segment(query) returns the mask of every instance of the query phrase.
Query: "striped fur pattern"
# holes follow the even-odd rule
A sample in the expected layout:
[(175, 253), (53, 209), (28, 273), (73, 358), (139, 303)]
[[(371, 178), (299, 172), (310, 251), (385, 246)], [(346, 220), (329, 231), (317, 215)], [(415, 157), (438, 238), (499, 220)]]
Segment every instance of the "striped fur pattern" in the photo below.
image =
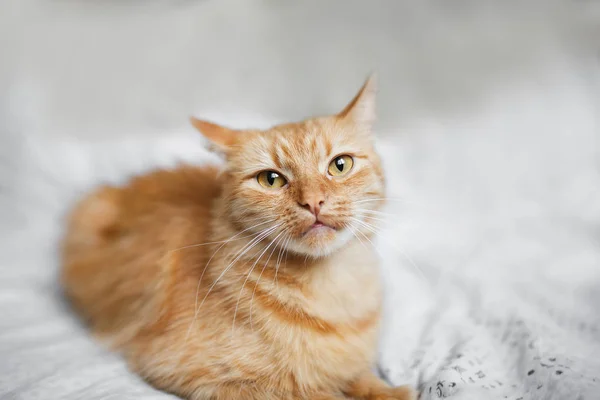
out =
[[(193, 118), (193, 124), (226, 156), (225, 168), (182, 166), (172, 170), (160, 170), (138, 177), (121, 187), (101, 187), (80, 202), (72, 212), (63, 245), (62, 281), (67, 296), (98, 338), (123, 354), (131, 368), (156, 387), (192, 400), (267, 399), (321, 399), (408, 400), (416, 398), (409, 387), (391, 388), (370, 372), (374, 362), (381, 309), (381, 294), (376, 256), (369, 242), (384, 196), (384, 178), (380, 161), (372, 145), (371, 126), (374, 116), (374, 83), (371, 78), (342, 113), (262, 130), (237, 131)], [(329, 163), (339, 155), (350, 155), (354, 161), (351, 171), (340, 177), (327, 174)], [(275, 171), (286, 179), (286, 185), (277, 189), (261, 187), (256, 177), (263, 170)]]

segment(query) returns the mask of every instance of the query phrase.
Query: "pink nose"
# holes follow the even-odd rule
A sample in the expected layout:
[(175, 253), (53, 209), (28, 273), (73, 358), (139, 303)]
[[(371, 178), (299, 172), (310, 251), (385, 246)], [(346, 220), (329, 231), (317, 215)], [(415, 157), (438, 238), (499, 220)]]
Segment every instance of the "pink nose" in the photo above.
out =
[(318, 216), (323, 205), (325, 201), (322, 195), (315, 195), (311, 196), (307, 196), (298, 204), (302, 207), (308, 210), (317, 217)]

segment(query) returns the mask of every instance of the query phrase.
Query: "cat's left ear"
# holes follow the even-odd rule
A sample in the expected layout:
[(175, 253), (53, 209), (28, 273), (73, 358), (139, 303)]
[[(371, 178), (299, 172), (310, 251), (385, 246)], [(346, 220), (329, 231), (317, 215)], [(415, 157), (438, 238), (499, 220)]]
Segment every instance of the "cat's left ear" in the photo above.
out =
[(370, 131), (376, 119), (376, 104), (377, 78), (373, 73), (365, 82), (357, 94), (352, 100), (337, 116), (342, 119), (355, 124), (368, 131)]
[(221, 151), (227, 152), (225, 151), (234, 144), (239, 133), (238, 131), (210, 122), (190, 117), (190, 121), (195, 128), (214, 145)]

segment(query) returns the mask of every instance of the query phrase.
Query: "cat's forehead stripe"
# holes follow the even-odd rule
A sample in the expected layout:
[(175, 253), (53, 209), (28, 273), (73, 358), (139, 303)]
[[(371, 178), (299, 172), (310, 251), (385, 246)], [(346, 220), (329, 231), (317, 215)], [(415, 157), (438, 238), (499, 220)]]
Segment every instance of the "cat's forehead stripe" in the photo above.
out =
[(285, 138), (278, 143), (277, 150), (281, 152), (281, 158), (288, 159), (293, 157), (293, 151), (289, 143)]
[(332, 153), (332, 144), (331, 142), (327, 137), (324, 141), (325, 149), (325, 153), (328, 155)]
[(287, 159), (286, 158), (285, 156), (286, 155), (281, 152), (281, 146), (279, 146), (275, 143), (271, 146), (270, 151), (270, 156), (275, 166), (280, 169), (283, 168), (283, 160)]
[(271, 146), (271, 157), (273, 161), (278, 168), (284, 168), (288, 164), (287, 160), (293, 159), (294, 154), (287, 139), (283, 135), (277, 139), (279, 140), (273, 142)]
[(250, 151), (242, 152), (242, 159), (246, 159), (245, 164), (254, 165), (250, 168), (260, 168), (267, 169), (272, 168), (279, 169), (284, 173), (290, 173), (295, 169), (309, 165), (321, 168), (323, 163), (328, 162), (330, 158), (342, 153), (351, 153), (360, 158), (360, 154), (355, 154), (356, 144), (345, 135), (343, 131), (328, 129), (318, 124), (309, 124), (293, 130), (282, 129), (270, 131), (268, 135), (257, 135), (251, 140)]
[(309, 145), (307, 146), (313, 154), (317, 152), (317, 144), (316, 139), (313, 135), (313, 137), (309, 139)]
[(290, 142), (286, 139), (282, 140), (278, 143), (281, 151), (280, 157), (284, 159), (295, 157), (302, 155), (306, 158), (315, 161), (317, 161), (330, 155), (333, 149), (333, 144), (329, 137), (323, 133), (310, 130), (303, 132), (301, 136), (297, 136)]

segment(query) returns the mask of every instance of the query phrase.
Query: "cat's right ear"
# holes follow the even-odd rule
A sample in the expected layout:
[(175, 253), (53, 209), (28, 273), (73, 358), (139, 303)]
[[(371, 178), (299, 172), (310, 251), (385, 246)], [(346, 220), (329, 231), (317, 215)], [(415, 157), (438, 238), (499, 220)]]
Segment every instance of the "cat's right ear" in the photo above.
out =
[(238, 131), (224, 127), (214, 123), (190, 117), (190, 121), (195, 128), (214, 145), (221, 151), (226, 152), (234, 143), (238, 134)]

